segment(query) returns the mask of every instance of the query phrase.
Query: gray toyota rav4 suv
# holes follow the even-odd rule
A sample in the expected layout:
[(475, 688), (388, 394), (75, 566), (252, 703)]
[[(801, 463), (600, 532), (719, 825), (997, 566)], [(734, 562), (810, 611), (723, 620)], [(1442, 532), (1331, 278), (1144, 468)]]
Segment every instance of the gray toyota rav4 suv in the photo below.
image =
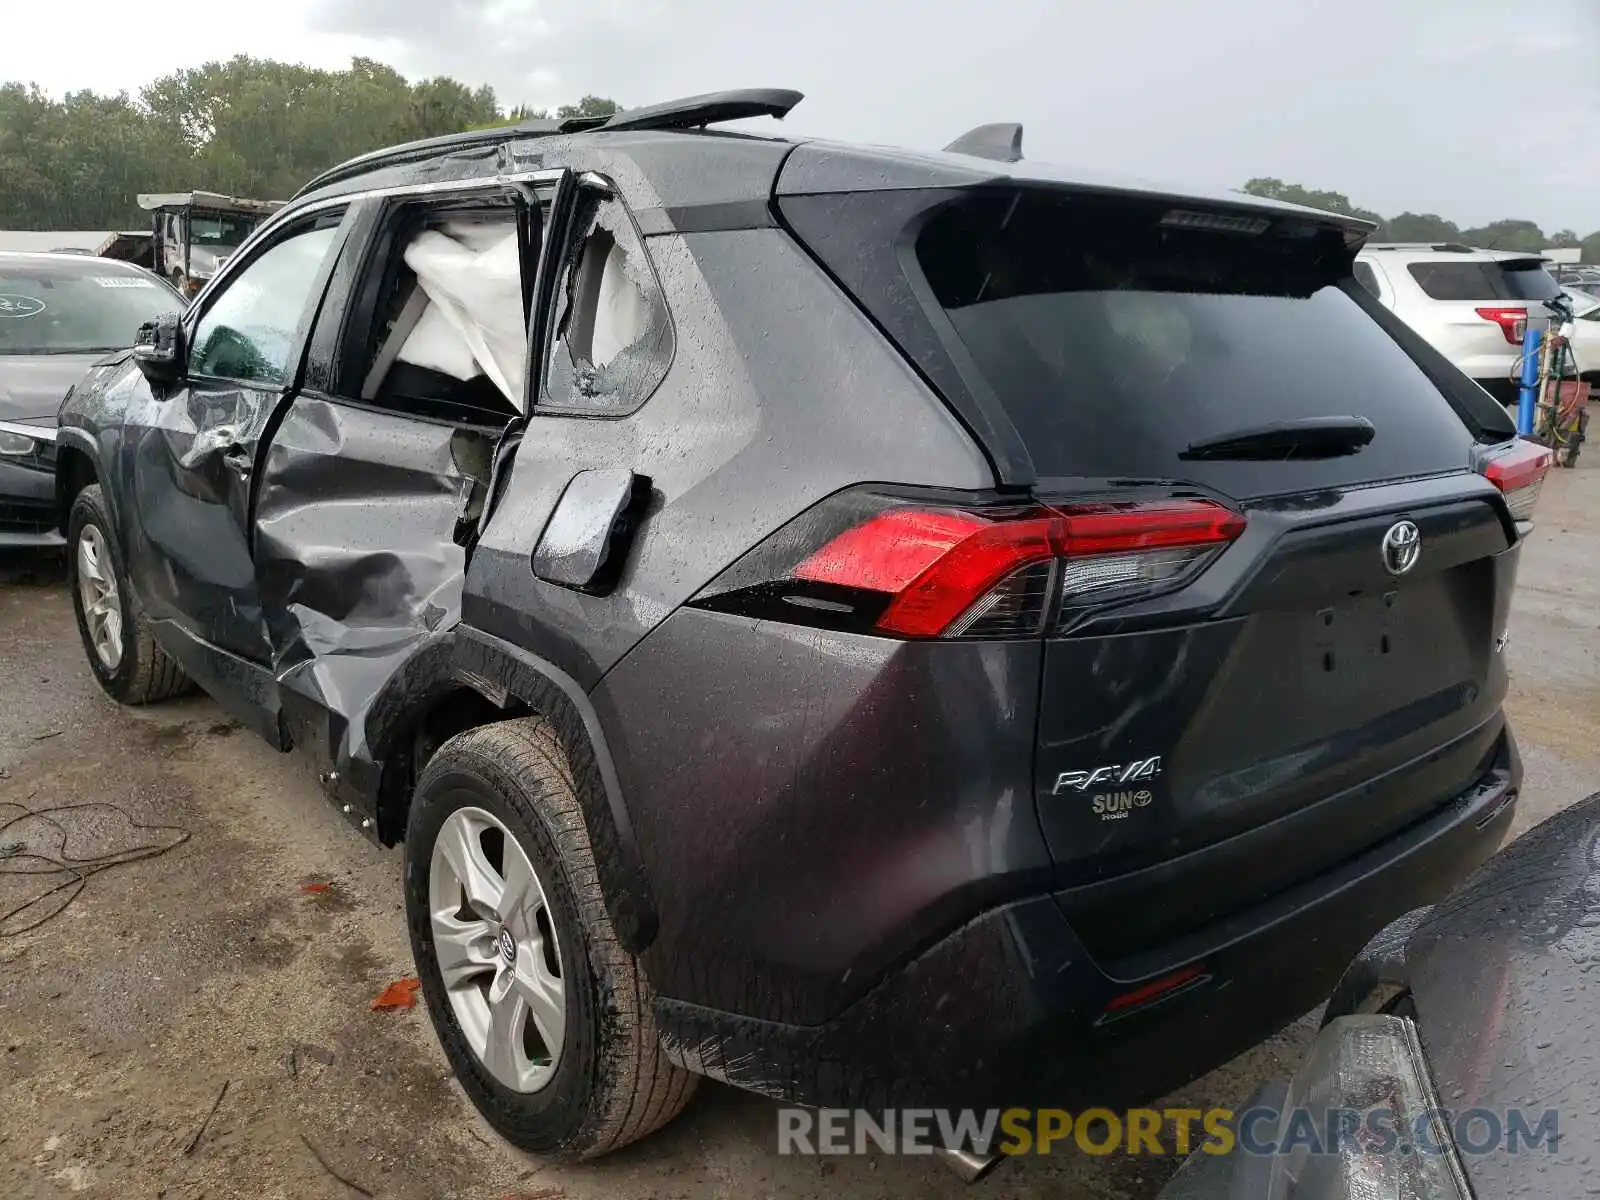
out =
[(1511, 823), (1521, 767), (1504, 715), (1504, 632), (1522, 536), (1549, 456), (1515, 436), (1503, 412), (1353, 280), (1364, 223), (1239, 195), (1171, 191), (1021, 162), (1019, 129), (987, 126), (932, 154), (718, 131), (724, 120), (788, 112), (795, 92), (708, 95), (602, 118), (527, 124), (383, 150), (324, 173), (258, 231), (181, 316), (155, 322), (79, 384), (62, 408), (57, 485), (88, 664), (112, 698), (137, 705), (199, 686), (278, 748), (303, 753), (352, 827), (403, 850), (409, 928), (429, 1013), (465, 1090), (506, 1138), (547, 1156), (595, 1156), (650, 1132), (681, 1110), (701, 1074), (801, 1105), (1120, 1105), (1148, 1100), (1218, 1064), (1317, 1004), (1377, 928), (1439, 895), (1494, 850)]

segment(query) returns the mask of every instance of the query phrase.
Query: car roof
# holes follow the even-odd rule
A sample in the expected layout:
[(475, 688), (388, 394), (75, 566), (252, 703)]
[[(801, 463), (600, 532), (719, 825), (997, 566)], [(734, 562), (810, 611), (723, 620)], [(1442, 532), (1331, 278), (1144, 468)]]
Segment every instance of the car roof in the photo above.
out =
[(851, 144), (817, 139), (804, 142), (785, 170), (779, 194), (814, 194), (820, 192), (886, 190), (927, 187), (962, 187), (1011, 182), (1069, 185), (1077, 189), (1111, 193), (1124, 193), (1248, 209), (1274, 215), (1301, 215), (1344, 225), (1353, 230), (1368, 231), (1376, 226), (1361, 219), (1243, 193), (1155, 181), (1092, 168), (1022, 159), (1010, 162), (945, 150), (925, 151), (885, 146)]
[(555, 119), (533, 119), (410, 142), (361, 155), (335, 167), (312, 179), (291, 199), (297, 200), (349, 177), (401, 164), (424, 162), (436, 158), (515, 141), (602, 129), (610, 131), (690, 130), (721, 122), (762, 116), (785, 117), (804, 97), (798, 90), (768, 88), (708, 93), (601, 116), (584, 116)]
[[(648, 203), (669, 206), (825, 192), (1034, 183), (1226, 206), (1277, 216), (1299, 215), (1344, 227), (1355, 240), (1376, 228), (1365, 220), (1240, 193), (1160, 183), (1094, 170), (1019, 159), (1021, 127), (1006, 125), (984, 126), (960, 137), (945, 150), (927, 151), (713, 129), (718, 122), (757, 116), (784, 117), (803, 97), (788, 89), (749, 89), (695, 96), (603, 117), (532, 121), (434, 138), (383, 149), (340, 164), (310, 181), (296, 195), (290, 205), (379, 185), (493, 176), (512, 146), (517, 163), (561, 162), (596, 157), (626, 164), (649, 187)], [(980, 154), (955, 152), (955, 147), (978, 149)]]
[(1359, 257), (1381, 257), (1385, 260), (1398, 259), (1475, 262), (1499, 262), (1517, 260), (1531, 260), (1546, 261), (1541, 254), (1534, 252), (1484, 249), (1457, 243), (1369, 243), (1361, 249)]

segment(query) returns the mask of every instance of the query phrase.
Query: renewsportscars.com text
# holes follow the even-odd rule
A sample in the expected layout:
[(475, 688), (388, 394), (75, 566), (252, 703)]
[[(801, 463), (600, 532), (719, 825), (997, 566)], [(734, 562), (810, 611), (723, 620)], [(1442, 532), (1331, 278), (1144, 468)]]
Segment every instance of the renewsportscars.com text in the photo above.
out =
[(1256, 1107), (1239, 1112), (1229, 1109), (1133, 1109), (1121, 1113), (1094, 1107), (1076, 1114), (1060, 1109), (953, 1110), (933, 1109), (868, 1110), (780, 1108), (777, 1113), (779, 1154), (834, 1155), (865, 1154), (871, 1151), (925, 1155), (944, 1148), (1019, 1155), (1063, 1152), (1070, 1148), (1092, 1155), (1186, 1155), (1196, 1148), (1214, 1156), (1237, 1152), (1266, 1156), (1302, 1151), (1314, 1154), (1367, 1153), (1440, 1154), (1450, 1147), (1463, 1154), (1554, 1152), (1560, 1136), (1557, 1110), (1434, 1110), (1406, 1118), (1390, 1108), (1309, 1110)]

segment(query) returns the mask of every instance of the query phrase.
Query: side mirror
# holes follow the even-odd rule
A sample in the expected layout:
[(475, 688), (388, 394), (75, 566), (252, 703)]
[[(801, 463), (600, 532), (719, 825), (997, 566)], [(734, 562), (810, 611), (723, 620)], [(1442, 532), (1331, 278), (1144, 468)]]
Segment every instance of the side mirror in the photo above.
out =
[(183, 330), (179, 314), (167, 313), (139, 327), (132, 349), (132, 357), (150, 382), (158, 384), (170, 384), (180, 379), (184, 369)]

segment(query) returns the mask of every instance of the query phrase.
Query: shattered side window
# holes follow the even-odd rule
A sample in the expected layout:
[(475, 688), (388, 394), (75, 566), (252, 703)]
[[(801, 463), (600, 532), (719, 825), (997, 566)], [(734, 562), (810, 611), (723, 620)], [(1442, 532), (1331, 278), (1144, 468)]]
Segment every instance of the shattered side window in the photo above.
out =
[(663, 378), (673, 355), (673, 334), (665, 301), (641, 241), (621, 203), (614, 200), (591, 200), (583, 234), (576, 240), (557, 288), (552, 352), (540, 409), (616, 416), (633, 411), (647, 399)]

